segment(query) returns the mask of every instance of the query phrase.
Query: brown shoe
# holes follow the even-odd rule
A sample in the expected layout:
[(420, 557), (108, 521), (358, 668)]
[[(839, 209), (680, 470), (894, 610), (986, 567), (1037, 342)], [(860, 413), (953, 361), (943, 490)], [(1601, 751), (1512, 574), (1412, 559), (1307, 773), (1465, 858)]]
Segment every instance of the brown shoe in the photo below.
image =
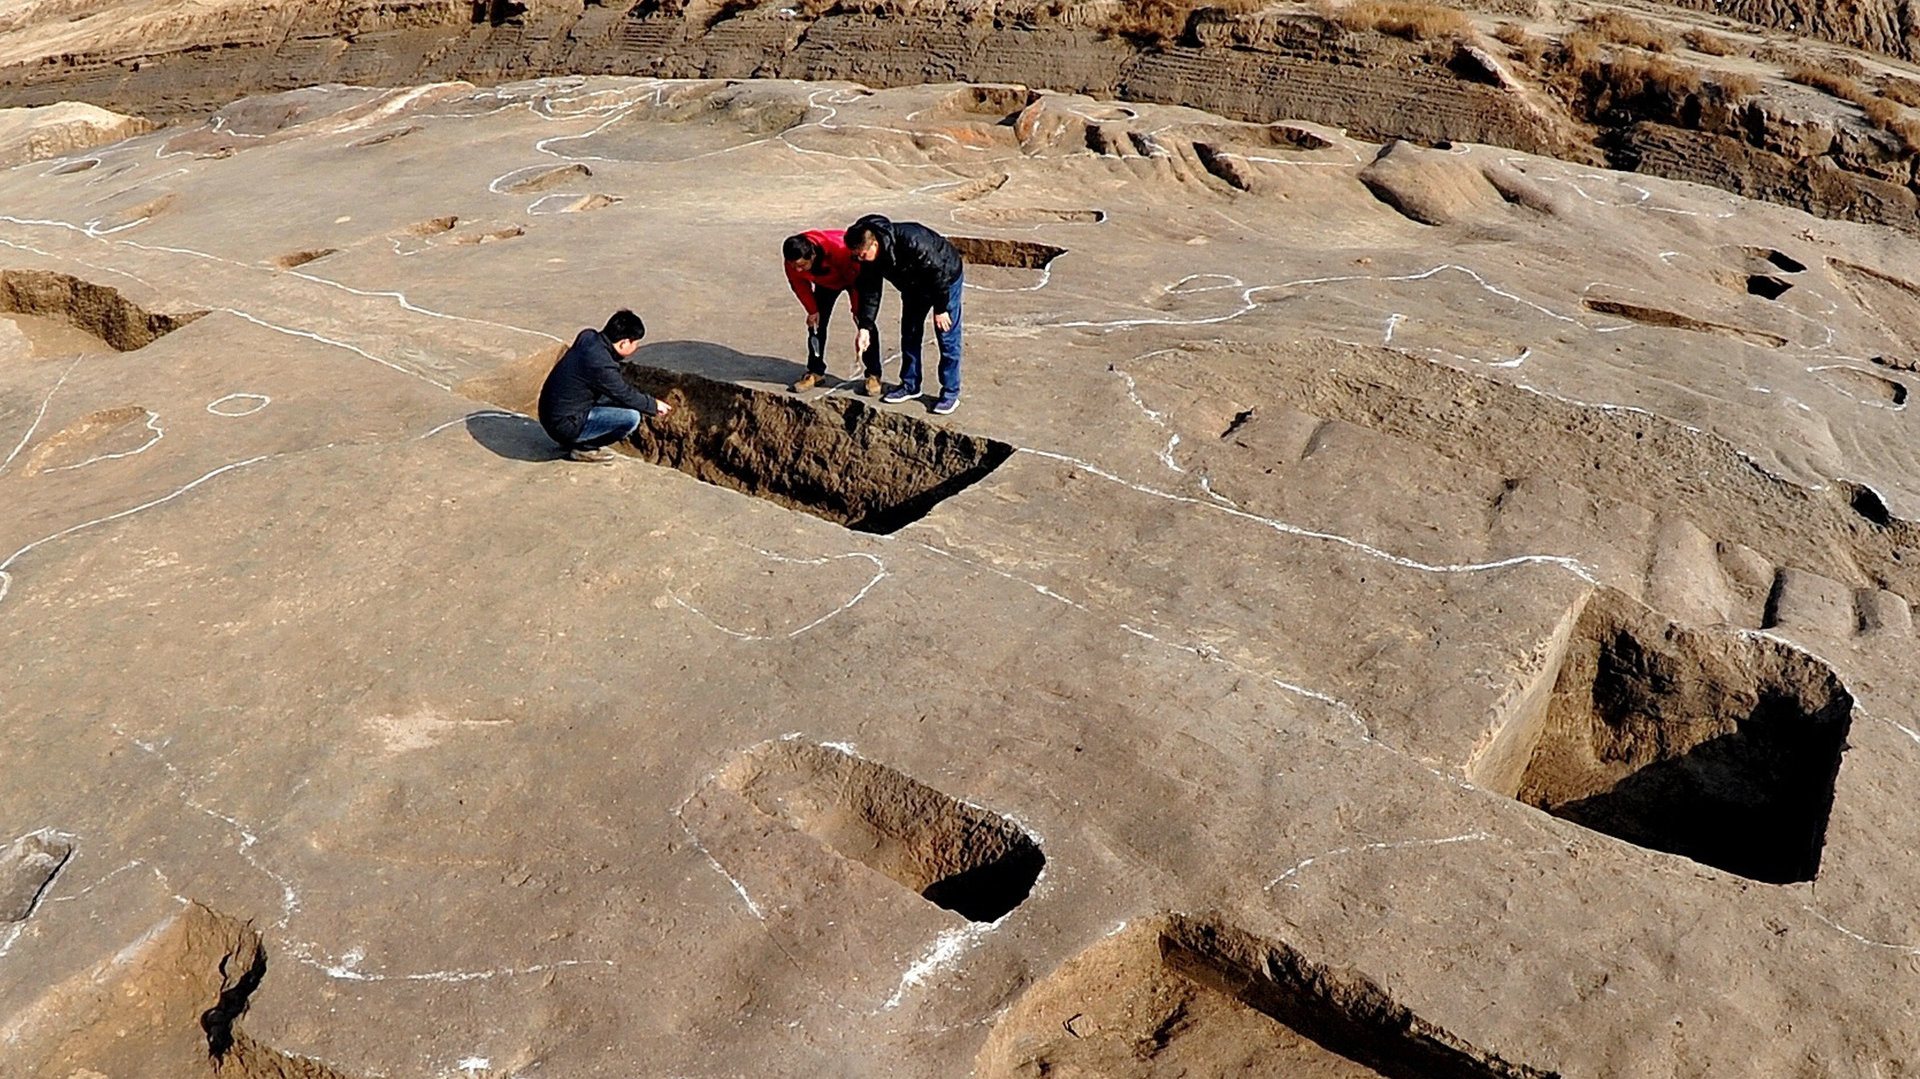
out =
[(790, 392), (799, 393), (807, 390), (821, 383), (822, 375), (812, 372), (808, 372), (790, 386)]
[(861, 392), (863, 396), (876, 397), (881, 393), (882, 387), (881, 378), (870, 375), (865, 377)]
[(578, 462), (604, 464), (613, 464), (617, 459), (617, 455), (612, 450), (603, 448), (593, 449), (583, 449), (577, 448), (567, 452), (567, 459)]

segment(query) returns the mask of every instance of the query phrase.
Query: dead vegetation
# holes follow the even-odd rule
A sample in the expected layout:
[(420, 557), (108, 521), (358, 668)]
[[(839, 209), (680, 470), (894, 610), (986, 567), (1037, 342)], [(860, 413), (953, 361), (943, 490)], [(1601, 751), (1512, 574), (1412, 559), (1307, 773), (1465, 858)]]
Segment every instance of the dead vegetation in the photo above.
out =
[(1719, 57), (1741, 54), (1746, 52), (1730, 39), (1703, 29), (1695, 28), (1685, 32), (1682, 37), (1687, 47), (1702, 54)]
[(1623, 44), (1658, 52), (1672, 52), (1679, 43), (1679, 37), (1673, 31), (1658, 27), (1642, 19), (1609, 9), (1584, 20), (1587, 31), (1610, 43)]
[(1203, 13), (1228, 17), (1251, 13), (1262, 5), (1257, 0), (1137, 0), (1117, 6), (1108, 16), (1102, 30), (1110, 35), (1124, 38), (1140, 46), (1163, 48), (1185, 39), (1195, 18)]
[(1324, 16), (1351, 31), (1372, 31), (1412, 41), (1432, 41), (1470, 36), (1473, 25), (1464, 13), (1456, 9), (1420, 0), (1351, 0), (1341, 5), (1323, 4), (1321, 11)]
[[(1904, 105), (1871, 89), (1862, 80), (1866, 73), (1858, 64), (1850, 61), (1844, 64), (1827, 64), (1799, 62), (1789, 65), (1784, 73), (1788, 80), (1823, 92), (1859, 107), (1869, 123), (1899, 139), (1904, 150), (1910, 153), (1920, 152), (1920, 122), (1909, 116)], [(1906, 97), (1920, 97), (1920, 87), (1905, 80), (1888, 80), (1881, 87), (1900, 85), (1894, 92)]]

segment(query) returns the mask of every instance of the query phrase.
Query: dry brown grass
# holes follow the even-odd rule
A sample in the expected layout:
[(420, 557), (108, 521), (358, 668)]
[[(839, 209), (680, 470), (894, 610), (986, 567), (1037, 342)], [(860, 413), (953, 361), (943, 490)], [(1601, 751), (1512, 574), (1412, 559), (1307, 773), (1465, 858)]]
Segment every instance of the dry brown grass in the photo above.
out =
[(1740, 72), (1718, 72), (1712, 78), (1712, 84), (1719, 87), (1728, 99), (1737, 101), (1752, 98), (1761, 92), (1762, 84), (1758, 78), (1749, 74)]
[(1355, 31), (1373, 31), (1413, 41), (1428, 41), (1469, 36), (1473, 27), (1467, 16), (1459, 10), (1422, 0), (1350, 0), (1350, 2), (1322, 11), (1345, 28)]
[(1132, 0), (1109, 17), (1102, 28), (1106, 33), (1128, 39), (1142, 46), (1163, 48), (1181, 41), (1186, 36), (1194, 15), (1206, 9), (1228, 16), (1250, 13), (1262, 6), (1262, 0)]
[(1920, 82), (1894, 75), (1885, 75), (1878, 86), (1881, 95), (1898, 103), (1910, 107), (1920, 107)]
[(1732, 40), (1703, 29), (1696, 28), (1687, 31), (1682, 36), (1685, 43), (1690, 49), (1703, 54), (1719, 57), (1733, 55), (1744, 51)]
[(1657, 52), (1670, 52), (1678, 45), (1679, 37), (1670, 30), (1658, 27), (1642, 19), (1609, 9), (1585, 20), (1585, 27), (1604, 41), (1629, 45)]
[(1868, 95), (1866, 89), (1854, 78), (1847, 74), (1829, 67), (1805, 62), (1795, 62), (1788, 65), (1783, 74), (1790, 81), (1814, 88), (1844, 100), (1856, 101)]
[(1817, 89), (1853, 104), (1861, 109), (1870, 124), (1897, 137), (1908, 152), (1920, 152), (1920, 122), (1910, 117), (1900, 103), (1877, 94), (1860, 81), (1865, 69), (1856, 63), (1828, 66), (1801, 62), (1789, 65), (1784, 74), (1791, 81)]
[(1543, 38), (1514, 23), (1502, 23), (1495, 32), (1496, 39), (1510, 46), (1509, 56), (1536, 70), (1540, 69), (1548, 49), (1548, 42)]

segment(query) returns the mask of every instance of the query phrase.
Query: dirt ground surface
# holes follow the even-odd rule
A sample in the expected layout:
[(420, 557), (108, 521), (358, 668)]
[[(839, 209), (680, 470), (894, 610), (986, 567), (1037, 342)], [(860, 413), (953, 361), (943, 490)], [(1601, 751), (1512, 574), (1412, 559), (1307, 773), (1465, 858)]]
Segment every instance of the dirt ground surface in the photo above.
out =
[[(1918, 720), (1911, 601), (1920, 594), (1920, 473), (1910, 398), (1920, 360), (1920, 262), (1909, 233), (1484, 145), (1379, 146), (1314, 123), (1242, 124), (1190, 109), (962, 83), (873, 91), (848, 83), (571, 77), (493, 86), (317, 87), (239, 101), (206, 119), (0, 171), (0, 845), (0, 1073), (43, 1079), (324, 1077), (929, 1076), (1911, 1076), (1920, 1073)], [(874, 211), (966, 238), (964, 397), (952, 417), (861, 397), (843, 307), (823, 387), (795, 396), (805, 328), (777, 261), (782, 237)], [(559, 345), (624, 305), (650, 327), (630, 378), (683, 404), (611, 466), (567, 462), (524, 413)]]

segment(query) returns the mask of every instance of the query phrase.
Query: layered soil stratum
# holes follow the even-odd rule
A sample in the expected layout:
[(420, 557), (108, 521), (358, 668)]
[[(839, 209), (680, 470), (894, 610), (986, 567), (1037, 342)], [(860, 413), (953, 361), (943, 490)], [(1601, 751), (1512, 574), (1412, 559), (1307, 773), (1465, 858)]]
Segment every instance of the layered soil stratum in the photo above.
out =
[[(1920, 259), (1907, 224), (1605, 167), (1567, 142), (1394, 141), (1308, 115), (1260, 117), (1022, 86), (594, 75), (258, 92), (267, 67), (172, 46), (139, 7), (154, 65), (209, 73), (200, 99), (0, 171), (0, 1075), (39, 1079), (726, 1076), (1878, 1077), (1919, 1075), (1920, 722), (1912, 602), (1920, 596), (1920, 468), (1910, 399), (1920, 363)], [(778, 264), (782, 237), (870, 212), (933, 225), (966, 253), (964, 398), (953, 416), (861, 397), (843, 310), (823, 386), (797, 395), (805, 326)], [(565, 461), (526, 413), (561, 345), (625, 305), (650, 327), (628, 379), (678, 405), (606, 467)], [(120, 48), (97, 24), (65, 46), (39, 4), (8, 32), (52, 58)], [(542, 11), (460, 5), (459, 42), (541, 25)], [(424, 65), (446, 29), (425, 5), (418, 25), (361, 28)], [(588, 9), (575, 22), (740, 21), (741, 13)]]

